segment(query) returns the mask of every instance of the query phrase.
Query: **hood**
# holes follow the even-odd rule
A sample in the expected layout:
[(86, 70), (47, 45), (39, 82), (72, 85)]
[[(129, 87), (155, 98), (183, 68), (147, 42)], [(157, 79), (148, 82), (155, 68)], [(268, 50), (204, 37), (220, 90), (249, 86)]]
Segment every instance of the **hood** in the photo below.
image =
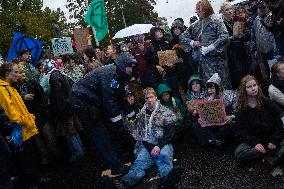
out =
[(117, 72), (119, 78), (118, 79), (124, 82), (128, 82), (131, 78), (133, 74), (134, 70), (133, 71), (131, 74), (127, 74), (126, 72), (126, 68), (129, 67), (135, 68), (137, 62), (133, 56), (126, 52), (122, 52), (124, 53), (120, 53), (120, 55), (114, 60), (116, 68), (116, 72)]
[(160, 84), (158, 87), (157, 91), (157, 95), (158, 97), (164, 93), (167, 92), (171, 93), (171, 91), (170, 87), (165, 84)]
[[(158, 29), (159, 30), (163, 33), (164, 36), (165, 34), (165, 32), (162, 28), (158, 27), (154, 27), (150, 29), (150, 35), (152, 40), (155, 40), (155, 33)], [(162, 40), (164, 38), (163, 36)]]
[(10, 84), (9, 83), (5, 81), (0, 79), (0, 86), (9, 86)]
[(171, 29), (171, 34), (174, 35), (173, 30), (176, 26), (177, 27), (181, 29), (181, 33), (183, 33), (186, 29), (185, 25), (184, 27), (184, 22), (182, 18), (177, 18), (177, 20), (176, 18), (172, 24)]
[(213, 74), (209, 80), (208, 79), (207, 83), (211, 83), (210, 82), (215, 84), (219, 86), (220, 86), (221, 82), (221, 79), (218, 73), (214, 73), (216, 74)]
[(200, 81), (201, 87), (203, 90), (205, 87), (205, 82), (197, 75), (192, 75), (189, 80), (188, 82), (188, 86), (190, 86), (188, 90), (191, 91), (191, 86), (193, 81), (196, 80)]

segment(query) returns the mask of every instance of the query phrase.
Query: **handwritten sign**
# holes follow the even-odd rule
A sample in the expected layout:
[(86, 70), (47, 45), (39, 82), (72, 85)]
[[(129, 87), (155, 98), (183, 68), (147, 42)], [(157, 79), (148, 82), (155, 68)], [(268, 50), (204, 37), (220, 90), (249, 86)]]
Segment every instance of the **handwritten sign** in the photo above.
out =
[(201, 121), (201, 125), (202, 127), (219, 125), (220, 126), (224, 125), (226, 122), (226, 118), (225, 107), (223, 101), (223, 99), (216, 99), (214, 100), (201, 101), (197, 104), (197, 108)]
[(199, 100), (191, 100), (186, 102), (187, 108), (189, 112), (194, 112), (192, 111), (197, 110), (197, 105)]
[(57, 57), (64, 54), (73, 53), (73, 50), (71, 42), (71, 38), (69, 37), (65, 37), (61, 38), (53, 38), (52, 41), (52, 47), (54, 55), (54, 56), (58, 56)]
[(76, 47), (77, 51), (82, 53), (88, 46), (88, 42), (89, 30), (88, 28), (75, 28), (73, 32), (76, 43)]
[(164, 51), (158, 51), (157, 53), (159, 60), (159, 65), (162, 66), (171, 66), (177, 63), (178, 61), (178, 57), (175, 50), (166, 50)]

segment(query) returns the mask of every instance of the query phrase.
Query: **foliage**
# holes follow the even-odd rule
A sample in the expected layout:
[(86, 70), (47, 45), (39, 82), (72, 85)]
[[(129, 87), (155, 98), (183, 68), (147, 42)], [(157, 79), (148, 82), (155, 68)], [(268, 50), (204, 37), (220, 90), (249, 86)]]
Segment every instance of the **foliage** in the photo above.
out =
[(44, 43), (49, 43), (53, 35), (51, 27), (51, 23), (54, 22), (59, 25), (60, 29), (66, 32), (68, 28), (67, 29), (66, 19), (63, 12), (59, 9), (55, 11), (53, 11), (48, 8), (42, 9), (43, 5), (41, 0), (0, 0), (0, 28), (1, 26), (0, 35), (0, 54), (7, 56), (12, 40), (14, 31), (18, 31), (34, 37), (41, 38)]
[[(107, 11), (109, 29), (109, 33), (111, 37), (119, 30), (125, 28), (122, 14), (125, 18), (126, 25), (129, 26), (133, 24), (144, 23), (154, 23), (158, 22), (158, 14), (154, 10), (153, 4), (154, 5), (156, 4), (156, 0), (105, 0), (105, 3)], [(86, 27), (86, 23), (84, 21), (84, 17), (89, 5), (91, 2), (91, 0), (82, 0), (84, 1), (76, 0), (67, 0), (67, 7), (70, 13), (70, 19), (75, 19), (75, 25)], [(108, 44), (110, 39), (108, 35), (101, 44)]]

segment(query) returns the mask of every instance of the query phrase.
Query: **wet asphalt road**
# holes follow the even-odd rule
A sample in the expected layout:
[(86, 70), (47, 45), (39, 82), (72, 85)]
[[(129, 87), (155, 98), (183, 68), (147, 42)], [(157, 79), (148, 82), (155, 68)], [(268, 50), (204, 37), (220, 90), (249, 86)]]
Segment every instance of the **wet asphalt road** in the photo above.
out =
[[(237, 165), (233, 158), (234, 146), (220, 148), (210, 147), (202, 147), (196, 144), (192, 138), (193, 137), (185, 137), (184, 139), (174, 143), (175, 157), (175, 166), (184, 168), (184, 171), (179, 182), (176, 184), (176, 188), (183, 189), (243, 189), (241, 188), (248, 189), (279, 189), (284, 188), (284, 176), (273, 177), (269, 174), (269, 170), (260, 160), (244, 166)], [(100, 173), (104, 168), (102, 163), (96, 153), (92, 152), (79, 161), (72, 164), (64, 163), (65, 164), (59, 163), (49, 169), (44, 175), (52, 179), (46, 188), (51, 189), (59, 188), (78, 189), (99, 189), (98, 181), (100, 177)], [(148, 175), (135, 189), (156, 189), (158, 180), (150, 180), (156, 173), (155, 168), (152, 168)]]

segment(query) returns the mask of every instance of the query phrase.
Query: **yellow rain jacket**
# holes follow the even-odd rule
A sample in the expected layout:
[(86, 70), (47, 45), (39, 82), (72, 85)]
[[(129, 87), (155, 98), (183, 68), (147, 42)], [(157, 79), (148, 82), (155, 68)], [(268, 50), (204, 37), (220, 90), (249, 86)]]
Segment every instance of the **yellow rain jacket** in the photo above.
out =
[(38, 131), (35, 122), (35, 117), (34, 115), (29, 113), (21, 97), (17, 91), (8, 83), (7, 82), (0, 79), (0, 104), (9, 118), (11, 123), (15, 122), (21, 125), (22, 129), (23, 137), (23, 141), (27, 140), (38, 133)]

